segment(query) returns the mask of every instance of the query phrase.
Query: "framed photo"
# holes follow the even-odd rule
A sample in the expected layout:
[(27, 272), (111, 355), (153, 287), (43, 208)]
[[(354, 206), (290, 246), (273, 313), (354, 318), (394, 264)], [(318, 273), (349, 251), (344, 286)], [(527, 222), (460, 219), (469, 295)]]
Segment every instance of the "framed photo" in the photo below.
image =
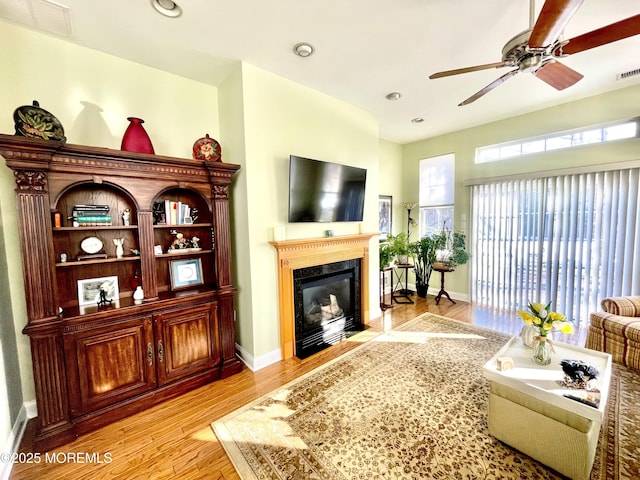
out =
[(195, 258), (197, 259), (179, 260), (170, 261), (170, 273), (171, 289), (175, 290), (203, 284), (203, 276), (201, 258)]
[(118, 276), (111, 276), (109, 277), (103, 277), (79, 280), (77, 281), (78, 293), (78, 304), (80, 307), (85, 306), (96, 306), (100, 299), (100, 294), (101, 288), (105, 293), (105, 298), (115, 302), (119, 301), (119, 295)]
[(386, 240), (391, 233), (392, 229), (392, 196), (381, 195), (379, 198), (379, 232), (381, 240)]

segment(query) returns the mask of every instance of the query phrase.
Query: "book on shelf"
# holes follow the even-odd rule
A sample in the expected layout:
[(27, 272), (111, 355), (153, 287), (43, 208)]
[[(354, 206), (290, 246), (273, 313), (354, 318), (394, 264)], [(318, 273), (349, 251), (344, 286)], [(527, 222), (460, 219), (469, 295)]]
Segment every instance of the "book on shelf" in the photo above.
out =
[(178, 201), (164, 200), (164, 202), (157, 202), (153, 212), (159, 212), (162, 208), (162, 203), (164, 206), (164, 222), (162, 222), (162, 216), (156, 215), (157, 223), (161, 224), (164, 223), (168, 225), (176, 225), (187, 224), (186, 219), (190, 218), (191, 212), (191, 208), (188, 204)]
[(112, 226), (112, 218), (109, 214), (110, 208), (108, 205), (75, 204), (73, 208), (71, 217), (69, 217), (74, 227), (99, 226)]

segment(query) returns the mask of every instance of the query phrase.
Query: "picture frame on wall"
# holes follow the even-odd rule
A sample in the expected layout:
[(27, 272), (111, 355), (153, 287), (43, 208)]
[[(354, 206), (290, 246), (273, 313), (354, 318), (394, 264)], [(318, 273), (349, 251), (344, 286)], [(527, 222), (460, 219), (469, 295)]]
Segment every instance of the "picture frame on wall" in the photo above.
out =
[(386, 240), (389, 235), (391, 235), (392, 227), (392, 196), (380, 195), (379, 198), (379, 230), (380, 240)]
[(170, 274), (171, 290), (177, 290), (195, 286), (204, 284), (203, 278), (202, 263), (200, 258), (194, 258), (196, 259), (178, 260), (174, 260), (170, 262)]
[(119, 293), (118, 276), (111, 276), (107, 277), (103, 277), (77, 280), (78, 298), (78, 303), (79, 307), (96, 306), (100, 300), (100, 289), (104, 290), (106, 300), (116, 302), (119, 300)]

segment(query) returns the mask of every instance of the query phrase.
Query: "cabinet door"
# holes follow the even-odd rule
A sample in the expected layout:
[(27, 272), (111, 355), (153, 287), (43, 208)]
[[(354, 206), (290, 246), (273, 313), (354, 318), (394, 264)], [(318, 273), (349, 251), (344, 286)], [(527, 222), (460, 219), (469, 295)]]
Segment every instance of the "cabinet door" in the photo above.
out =
[(216, 303), (187, 308), (154, 316), (156, 340), (156, 348), (158, 360), (158, 384), (164, 384), (198, 372), (213, 368), (219, 364), (219, 348), (217, 330), (217, 312)]
[(94, 328), (65, 335), (65, 349), (67, 353), (72, 414), (77, 416), (134, 396), (154, 388), (156, 384), (154, 342), (151, 316), (133, 319), (105, 327)]

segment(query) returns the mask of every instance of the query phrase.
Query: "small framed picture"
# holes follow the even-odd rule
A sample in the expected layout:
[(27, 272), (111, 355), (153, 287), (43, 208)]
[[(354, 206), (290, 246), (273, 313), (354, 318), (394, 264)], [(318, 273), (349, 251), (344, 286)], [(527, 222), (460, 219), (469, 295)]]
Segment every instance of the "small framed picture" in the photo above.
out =
[(106, 277), (77, 280), (78, 292), (78, 306), (94, 306), (98, 304), (101, 298), (100, 294), (101, 290), (104, 291), (104, 296), (107, 301), (119, 301), (119, 295), (118, 276), (112, 276)]
[(203, 284), (202, 262), (200, 258), (195, 259), (181, 260), (176, 260), (170, 261), (170, 273), (171, 289), (175, 290)]
[(379, 234), (381, 240), (385, 240), (391, 234), (392, 220), (392, 196), (381, 195), (379, 198)]

